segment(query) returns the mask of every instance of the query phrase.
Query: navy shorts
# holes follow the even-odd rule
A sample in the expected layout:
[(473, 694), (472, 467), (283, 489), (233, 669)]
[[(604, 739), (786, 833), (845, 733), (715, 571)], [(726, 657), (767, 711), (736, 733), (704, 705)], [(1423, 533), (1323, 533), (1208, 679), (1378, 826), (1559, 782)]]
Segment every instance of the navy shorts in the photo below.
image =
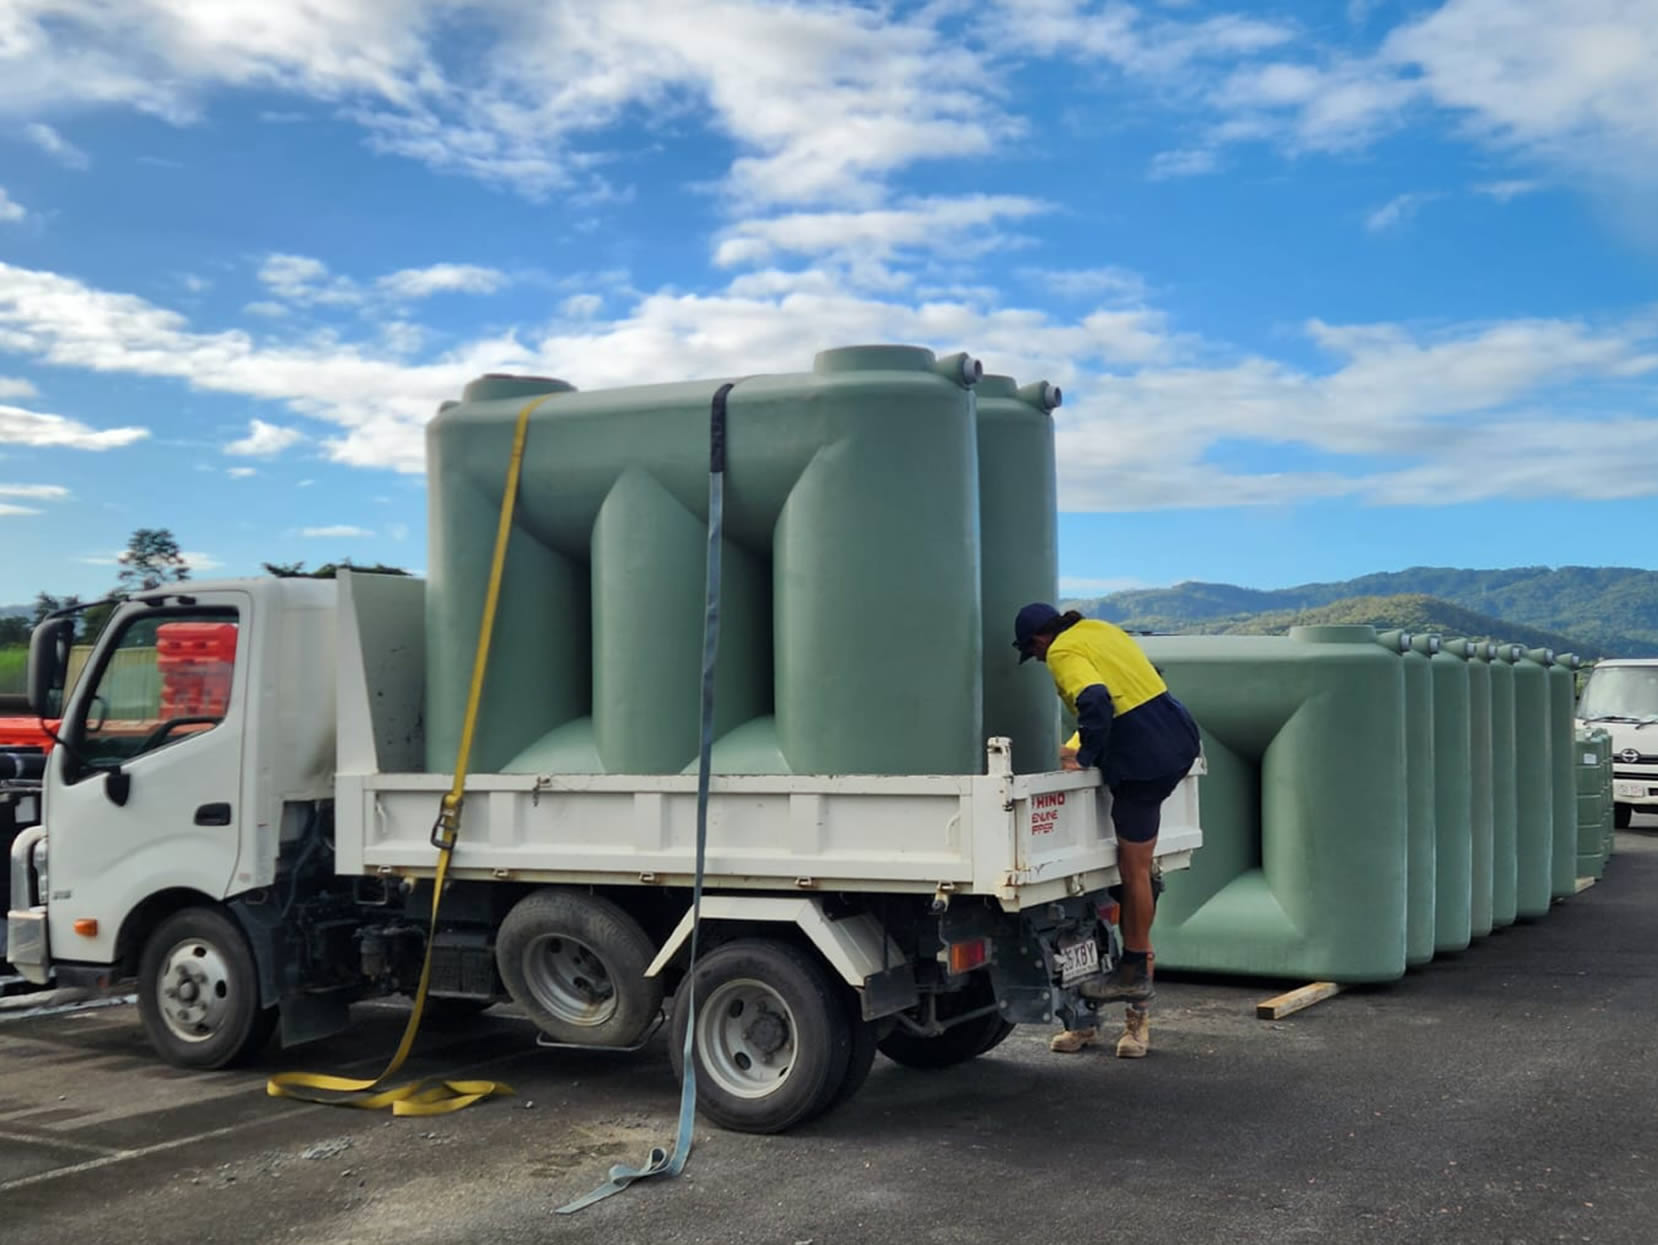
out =
[(1149, 780), (1124, 780), (1112, 786), (1112, 816), (1117, 838), (1123, 842), (1144, 843), (1154, 840), (1159, 833), (1161, 806), (1176, 790), (1184, 778), (1183, 774), (1173, 778)]

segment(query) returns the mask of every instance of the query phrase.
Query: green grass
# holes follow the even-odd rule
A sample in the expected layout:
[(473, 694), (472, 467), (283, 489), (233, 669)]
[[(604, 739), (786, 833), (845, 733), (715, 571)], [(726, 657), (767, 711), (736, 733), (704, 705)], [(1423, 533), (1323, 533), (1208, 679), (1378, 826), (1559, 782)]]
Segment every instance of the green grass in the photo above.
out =
[(26, 680), (27, 649), (22, 647), (0, 648), (0, 694), (12, 694), (21, 693), (25, 690)]

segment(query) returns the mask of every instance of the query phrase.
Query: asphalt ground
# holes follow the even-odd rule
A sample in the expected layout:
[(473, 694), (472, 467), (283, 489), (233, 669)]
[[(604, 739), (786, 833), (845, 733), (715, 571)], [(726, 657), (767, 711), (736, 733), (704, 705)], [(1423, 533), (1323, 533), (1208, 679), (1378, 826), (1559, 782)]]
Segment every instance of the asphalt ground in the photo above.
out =
[(1153, 1055), (1128, 1062), (1099, 1047), (1072, 1057), (1048, 1054), (1045, 1032), (1021, 1030), (989, 1056), (945, 1073), (916, 1073), (880, 1059), (863, 1092), (832, 1115), (785, 1137), (753, 1137), (700, 1126), (688, 1172), (680, 1180), (648, 1182), (570, 1218), (553, 1210), (671, 1138), (678, 1096), (660, 1040), (634, 1056), (536, 1050), (528, 1024), (497, 1009), (459, 1029), (429, 1031), (414, 1069), (509, 1080), (517, 1093), (444, 1118), (397, 1118), (268, 1099), (263, 1076), (290, 1067), (371, 1074), (395, 1043), (403, 1016), (393, 1005), (362, 1006), (351, 1034), (235, 1073), (173, 1071), (151, 1059), (130, 1005), (33, 1016), (0, 1012), (0, 1242), (59, 1242), (602, 1242), (927, 1243), (1002, 1241), (1658, 1241), (1658, 827), (1622, 832), (1607, 878), (1538, 921), (1503, 930), (1386, 988), (1352, 990), (1277, 1023), (1255, 1020), (1254, 1004), (1294, 983), (1163, 979), (1152, 1016)]

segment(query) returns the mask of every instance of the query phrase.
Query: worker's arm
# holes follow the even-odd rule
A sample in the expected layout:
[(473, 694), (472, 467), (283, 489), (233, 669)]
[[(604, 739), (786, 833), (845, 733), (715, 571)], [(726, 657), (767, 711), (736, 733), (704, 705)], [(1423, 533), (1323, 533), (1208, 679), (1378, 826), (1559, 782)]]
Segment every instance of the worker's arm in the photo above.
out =
[(1093, 663), (1077, 653), (1056, 654), (1050, 651), (1047, 663), (1061, 697), (1076, 709), (1080, 746), (1077, 756), (1079, 767), (1086, 768), (1098, 765), (1105, 755), (1114, 712), (1109, 691)]

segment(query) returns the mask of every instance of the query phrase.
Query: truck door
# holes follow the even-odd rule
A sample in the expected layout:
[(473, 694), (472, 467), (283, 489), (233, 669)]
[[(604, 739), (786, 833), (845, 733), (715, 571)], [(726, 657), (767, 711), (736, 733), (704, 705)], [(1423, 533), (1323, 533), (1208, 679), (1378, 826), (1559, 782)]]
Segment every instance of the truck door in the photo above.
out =
[(226, 895), (237, 861), (243, 812), (242, 761), (247, 705), (249, 595), (241, 591), (192, 593), (191, 604), (121, 612), (72, 692), (62, 728), (69, 747), (55, 749), (45, 808), (49, 848), (49, 930), (54, 959), (102, 964), (113, 962), (121, 922), (142, 900), (165, 889), (186, 888), (216, 899)]

